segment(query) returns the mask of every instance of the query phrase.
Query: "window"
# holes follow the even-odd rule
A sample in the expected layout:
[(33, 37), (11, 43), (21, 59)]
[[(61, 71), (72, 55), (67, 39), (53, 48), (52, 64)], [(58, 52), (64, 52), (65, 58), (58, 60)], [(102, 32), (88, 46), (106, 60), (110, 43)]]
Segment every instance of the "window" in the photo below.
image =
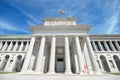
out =
[(57, 58), (57, 61), (63, 61), (63, 58)]

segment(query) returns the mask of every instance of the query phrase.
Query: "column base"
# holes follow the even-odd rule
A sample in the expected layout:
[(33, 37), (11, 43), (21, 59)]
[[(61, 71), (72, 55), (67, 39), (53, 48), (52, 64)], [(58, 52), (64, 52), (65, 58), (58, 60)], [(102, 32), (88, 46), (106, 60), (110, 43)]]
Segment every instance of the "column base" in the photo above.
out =
[(94, 73), (96, 74), (94, 75), (103, 75), (103, 73), (99, 71)]
[(27, 71), (22, 71), (17, 74), (27, 74), (34, 73), (34, 71), (32, 70), (25, 70)]
[(57, 74), (53, 71), (49, 71), (49, 72), (46, 73), (48, 74)]
[(43, 72), (35, 71), (35, 74), (45, 74)]
[(79, 74), (82, 75), (88, 75), (88, 73), (84, 71), (80, 71)]
[(88, 71), (88, 74), (91, 75), (95, 75), (95, 72), (91, 70), (92, 71)]
[(65, 71), (64, 75), (65, 73), (65, 75), (69, 75), (73, 73), (70, 71)]

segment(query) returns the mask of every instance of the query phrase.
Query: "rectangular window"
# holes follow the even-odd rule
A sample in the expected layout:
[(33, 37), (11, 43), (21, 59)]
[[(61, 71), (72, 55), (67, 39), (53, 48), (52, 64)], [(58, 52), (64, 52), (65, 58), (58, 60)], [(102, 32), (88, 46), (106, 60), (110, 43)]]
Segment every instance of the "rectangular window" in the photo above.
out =
[(63, 61), (63, 58), (57, 58), (57, 61)]

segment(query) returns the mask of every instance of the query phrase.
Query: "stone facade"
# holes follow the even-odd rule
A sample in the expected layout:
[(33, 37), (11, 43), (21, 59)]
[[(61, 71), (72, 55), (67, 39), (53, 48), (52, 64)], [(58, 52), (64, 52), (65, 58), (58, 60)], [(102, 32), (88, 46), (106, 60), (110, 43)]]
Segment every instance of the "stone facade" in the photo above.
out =
[(1, 71), (12, 72), (30, 72), (42, 74), (55, 74), (59, 73), (66, 74), (79, 74), (81, 75), (86, 74), (91, 75), (100, 73), (113, 72), (120, 72), (120, 35), (89, 35), (89, 31), (91, 27), (92, 26), (86, 25), (80, 25), (76, 24), (76, 18), (45, 18), (44, 21), (44, 25), (32, 26), (30, 26), (30, 29), (33, 33), (30, 35), (1, 35), (0, 38), (0, 69)]

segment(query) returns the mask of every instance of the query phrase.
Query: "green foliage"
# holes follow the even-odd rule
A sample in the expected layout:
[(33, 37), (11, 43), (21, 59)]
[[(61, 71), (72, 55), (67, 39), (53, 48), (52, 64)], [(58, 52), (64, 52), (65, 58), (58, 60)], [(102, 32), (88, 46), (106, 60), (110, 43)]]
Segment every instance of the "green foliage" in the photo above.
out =
[(110, 74), (116, 75), (120, 75), (120, 73), (112, 73)]
[(0, 74), (9, 74), (14, 73), (16, 72), (0, 72)]

